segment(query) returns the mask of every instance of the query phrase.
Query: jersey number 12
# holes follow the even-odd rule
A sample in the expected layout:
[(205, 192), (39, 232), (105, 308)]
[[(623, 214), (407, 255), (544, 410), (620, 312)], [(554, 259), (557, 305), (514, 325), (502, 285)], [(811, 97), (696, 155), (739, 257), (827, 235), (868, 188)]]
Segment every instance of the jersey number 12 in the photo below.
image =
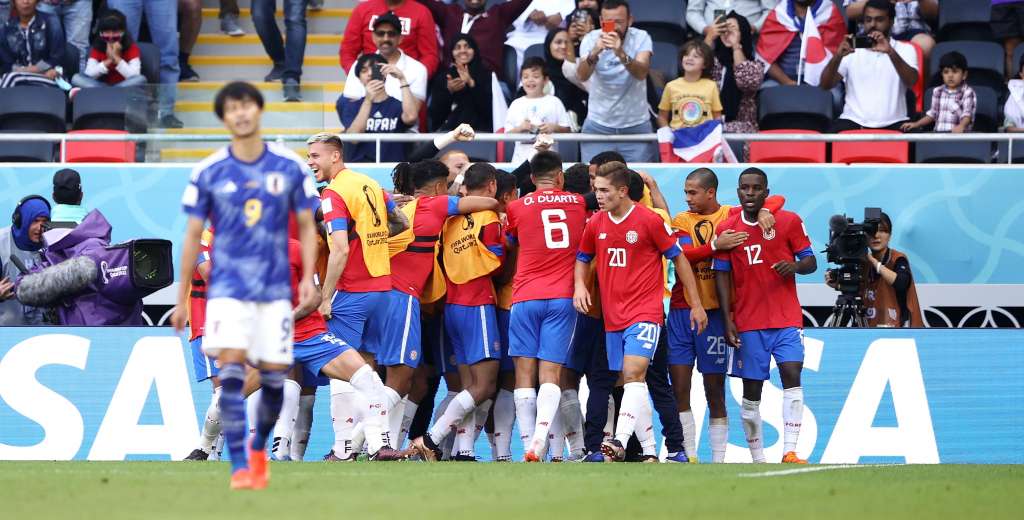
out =
[(748, 265), (753, 265), (763, 263), (763, 261), (760, 257), (761, 253), (761, 244), (755, 244), (744, 247), (748, 261)]

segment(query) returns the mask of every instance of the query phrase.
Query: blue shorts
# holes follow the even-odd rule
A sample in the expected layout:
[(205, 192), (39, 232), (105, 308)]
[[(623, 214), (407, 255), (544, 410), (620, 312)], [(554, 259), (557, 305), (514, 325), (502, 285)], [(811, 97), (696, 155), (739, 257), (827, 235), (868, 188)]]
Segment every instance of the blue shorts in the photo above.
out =
[(304, 388), (326, 386), (330, 384), (330, 379), (317, 373), (313, 373), (306, 365), (300, 363), (301, 371), (299, 385)]
[(430, 354), (428, 358), (435, 367), (436, 373), (442, 377), (446, 374), (457, 372), (456, 358), (447, 335), (446, 327), (444, 325), (444, 313), (433, 315), (421, 314), (421, 338), (424, 355)]
[(378, 339), (387, 323), (382, 318), (387, 306), (389, 293), (384, 291), (366, 292), (348, 292), (336, 291), (333, 297), (331, 306), (332, 314), (331, 319), (327, 321), (328, 331), (352, 347), (362, 352), (375, 353), (369, 345), (379, 343)]
[(511, 311), (509, 332), (510, 340), (509, 354), (513, 357), (524, 357), (533, 358), (564, 365), (572, 340), (578, 314), (573, 306), (571, 297), (555, 299), (522, 301), (514, 304)]
[(774, 357), (777, 364), (788, 362), (803, 362), (804, 358), (803, 333), (802, 329), (794, 327), (787, 328), (756, 330), (739, 333), (741, 348), (728, 348), (728, 354), (729, 375), (746, 379), (759, 380), (769, 380), (771, 358)]
[(501, 343), (503, 345), (502, 354), (499, 367), (499, 372), (505, 372), (514, 371), (514, 361), (512, 357), (509, 353), (509, 333), (510, 311), (498, 308), (496, 310), (496, 317)]
[(564, 366), (580, 374), (586, 372), (590, 364), (594, 349), (600, 338), (600, 334), (604, 334), (602, 321), (580, 313), (577, 320), (572, 343)]
[(502, 346), (496, 318), (494, 305), (467, 306), (455, 304), (446, 304), (444, 314), (445, 326), (456, 356), (457, 363), (461, 365), (471, 365), (487, 360), (500, 360), (502, 351)]
[(418, 367), (422, 359), (421, 344), (420, 303), (418, 297), (393, 289), (388, 294), (388, 304), (381, 316), (383, 323), (387, 324), (380, 335), (380, 342), (370, 342), (378, 364), (385, 366), (405, 365), (414, 368)]
[(612, 371), (621, 371), (623, 367), (623, 359), (625, 355), (640, 356), (652, 359), (657, 349), (661, 328), (658, 324), (647, 322), (640, 322), (631, 325), (624, 330), (611, 332), (606, 332), (606, 345), (608, 364), (608, 369)]
[(296, 363), (301, 363), (310, 372), (318, 376), (322, 376), (321, 370), (327, 364), (345, 351), (353, 348), (339, 338), (328, 332), (299, 342), (294, 343), (293, 354)]
[(216, 358), (207, 355), (203, 352), (202, 347), (203, 336), (199, 336), (190, 342), (194, 369), (195, 381), (201, 382), (217, 376), (219, 372), (216, 362)]
[(726, 374), (726, 352), (727, 344), (725, 340), (724, 323), (720, 309), (707, 310), (708, 324), (702, 333), (698, 334), (690, 328), (690, 309), (670, 309), (668, 317), (668, 365), (684, 365), (692, 367), (696, 364), (698, 371), (703, 374)]

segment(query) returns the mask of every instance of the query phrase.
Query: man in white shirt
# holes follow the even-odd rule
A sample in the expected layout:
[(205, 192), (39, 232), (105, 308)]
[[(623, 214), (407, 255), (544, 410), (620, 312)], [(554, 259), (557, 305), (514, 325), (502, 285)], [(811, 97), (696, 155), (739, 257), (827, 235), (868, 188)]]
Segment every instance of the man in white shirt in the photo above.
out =
[[(381, 56), (390, 64), (401, 70), (413, 95), (420, 105), (426, 101), (428, 77), (426, 67), (418, 61), (402, 52), (399, 47), (402, 39), (401, 28), (401, 23), (397, 16), (390, 12), (380, 16), (374, 21), (372, 38)], [(343, 96), (350, 99), (362, 99), (366, 94), (365, 88), (358, 78), (358, 73), (355, 64), (348, 73), (343, 92)], [(388, 75), (385, 79), (385, 91), (387, 95), (396, 99), (402, 99), (402, 88), (404, 84), (394, 76)]]
[(866, 35), (874, 42), (870, 48), (853, 48), (851, 36), (844, 40), (822, 74), (820, 86), (827, 91), (843, 80), (846, 88), (845, 107), (840, 117), (833, 126), (833, 132), (858, 129), (882, 129), (899, 130), (900, 125), (908, 119), (906, 99), (906, 92), (918, 79), (916, 52), (912, 45), (892, 39), (890, 35), (896, 11), (888, 0), (869, 0), (864, 9), (863, 24)]

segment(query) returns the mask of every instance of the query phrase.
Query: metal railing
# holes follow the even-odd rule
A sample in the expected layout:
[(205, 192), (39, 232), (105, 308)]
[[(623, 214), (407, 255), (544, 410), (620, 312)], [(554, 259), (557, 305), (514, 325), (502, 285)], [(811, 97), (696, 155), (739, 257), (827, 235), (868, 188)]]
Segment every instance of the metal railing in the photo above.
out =
[[(1024, 133), (976, 133), (954, 134), (947, 133), (877, 134), (864, 133), (848, 134), (790, 134), (734, 133), (724, 135), (725, 141), (770, 142), (998, 142), (1007, 142), (1007, 163), (1012, 162), (1014, 141), (1024, 140)], [(65, 159), (65, 143), (70, 142), (224, 142), (230, 140), (230, 136), (223, 134), (166, 134), (158, 133), (136, 134), (71, 134), (49, 133), (0, 133), (0, 142), (52, 142), (61, 144), (61, 162)], [(343, 134), (345, 142), (376, 142), (376, 155), (379, 161), (381, 143), (406, 142), (425, 142), (446, 134), (432, 133), (392, 133), (388, 134)], [(555, 142), (657, 142), (657, 133), (639, 134), (607, 135), (573, 133), (555, 134)], [(529, 141), (537, 137), (533, 134), (479, 133), (473, 139), (477, 142)], [(263, 136), (265, 141), (288, 142), (305, 142), (308, 136), (297, 134), (268, 134)]]

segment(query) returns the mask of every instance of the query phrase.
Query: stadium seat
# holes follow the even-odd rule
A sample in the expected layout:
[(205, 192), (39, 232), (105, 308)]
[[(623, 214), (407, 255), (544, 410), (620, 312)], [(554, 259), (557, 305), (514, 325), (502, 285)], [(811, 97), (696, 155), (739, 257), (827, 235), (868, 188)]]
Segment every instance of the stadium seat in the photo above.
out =
[(662, 0), (635, 0), (629, 4), (632, 18), (633, 16), (635, 26), (648, 32), (653, 39), (659, 39), (665, 41), (671, 41), (678, 45), (682, 44), (685, 40), (686, 32), (685, 19), (687, 4), (686, 0), (674, 0), (666, 2)]
[(1024, 141), (1018, 140), (1013, 143), (1012, 157), (1010, 153), (1008, 142), (1004, 141), (999, 142), (997, 146), (998, 155), (997, 156), (996, 163), (1005, 164), (1009, 163), (1014, 164), (1024, 164)]
[(440, 150), (435, 157), (439, 157), (449, 150), (460, 150), (466, 153), (469, 158), (473, 161), (477, 161), (496, 162), (496, 142), (474, 141), (468, 142), (456, 142)]
[(504, 45), (503, 50), (502, 69), (504, 73), (506, 82), (513, 96), (518, 88), (519, 80), (519, 72), (517, 66), (517, 55), (515, 49), (509, 45)]
[(49, 87), (18, 86), (2, 89), (0, 96), (0, 132), (18, 131), (22, 132), (63, 133), (67, 130), (66, 120), (67, 102), (64, 92), (60, 89)]
[[(749, 160), (753, 163), (824, 163), (826, 159), (826, 142), (757, 141), (749, 143)], [(773, 130), (761, 130), (760, 134), (819, 134), (820, 132), (798, 129), (777, 129)]]
[(928, 68), (931, 73), (929, 86), (936, 86), (942, 83), (941, 72), (939, 61), (944, 54), (953, 51), (961, 52), (966, 58), (969, 72), (967, 82), (973, 86), (979, 85), (991, 87), (1001, 92), (1005, 86), (1004, 75), (1005, 67), (1003, 46), (991, 41), (956, 41), (939, 43), (931, 52)]
[[(130, 126), (128, 122), (131, 112), (130, 108), (132, 99), (141, 99), (141, 94), (134, 89), (126, 88), (90, 88), (79, 91), (73, 99), (73, 120), (72, 128), (76, 130), (93, 129), (128, 130)], [(141, 132), (145, 132), (145, 124), (140, 122), (143, 126)]]
[(54, 144), (45, 142), (11, 142), (0, 141), (0, 162), (53, 162), (55, 158), (55, 152), (56, 148)]
[(531, 57), (537, 57), (545, 60), (545, 56), (544, 43), (531, 45), (524, 52), (524, 60)]
[(159, 79), (160, 57), (159, 49), (155, 44), (147, 42), (137, 42), (140, 52), (141, 69), (149, 84), (159, 84)]
[(680, 61), (678, 56), (679, 50), (679, 46), (671, 42), (656, 40), (653, 43), (653, 54), (651, 60), (651, 70), (662, 78), (654, 78), (655, 85), (663, 89), (665, 84), (679, 77), (679, 73)]
[(991, 0), (942, 0), (939, 4), (939, 15), (937, 37), (938, 41), (967, 40), (992, 40), (991, 24)]
[(979, 163), (986, 164), (991, 162), (992, 156), (992, 143), (985, 141), (957, 142), (946, 141), (927, 141), (915, 143), (915, 158), (917, 163)]
[[(926, 87), (926, 79), (924, 75), (924, 70), (922, 67), (918, 67), (918, 78), (910, 90), (913, 94), (915, 96), (913, 105), (917, 112), (919, 113), (924, 111), (923, 93)], [(914, 47), (916, 54), (918, 64), (924, 64), (923, 51), (920, 46), (912, 41), (908, 41), (908, 43)]]
[(1014, 50), (1012, 65), (1013, 68), (1010, 75), (1011, 79), (1019, 79), (1020, 69), (1020, 61), (1022, 56), (1024, 56), (1024, 43), (1017, 45)]
[[(64, 153), (65, 161), (78, 163), (85, 162), (120, 163), (136, 162), (136, 143), (132, 142), (97, 141), (73, 141), (65, 143)], [(68, 133), (73, 135), (104, 134), (127, 134), (128, 132), (121, 130), (75, 130)]]
[[(996, 91), (990, 88), (982, 86), (974, 86), (977, 104), (973, 126), (973, 132), (996, 132), (1002, 124), (1000, 97)], [(933, 88), (928, 88), (925, 93), (925, 106), (930, 108)]]
[(790, 129), (799, 129), (825, 133), (830, 129), (833, 117), (832, 98), (831, 93), (814, 86), (800, 85), (802, 86), (782, 86), (767, 88), (761, 91), (758, 104), (759, 114), (759, 127), (763, 130)]
[[(862, 142), (832, 142), (832, 163), (907, 163), (909, 159), (909, 143), (905, 141), (893, 141), (875, 142), (866, 141)], [(841, 132), (839, 134), (902, 134), (898, 131), (874, 130), (850, 130)]]

